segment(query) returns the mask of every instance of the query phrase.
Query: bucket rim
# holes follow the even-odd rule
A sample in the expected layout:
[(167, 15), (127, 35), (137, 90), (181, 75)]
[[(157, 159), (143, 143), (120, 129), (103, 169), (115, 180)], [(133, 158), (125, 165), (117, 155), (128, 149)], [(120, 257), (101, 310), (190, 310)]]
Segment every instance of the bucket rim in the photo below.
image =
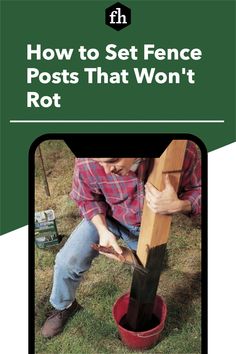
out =
[[(115, 314), (115, 308), (117, 304), (122, 298), (129, 297), (131, 293), (127, 292), (120, 296), (115, 302), (113, 306), (112, 311), (113, 318), (115, 322), (119, 329), (125, 333), (129, 333), (138, 337), (142, 338), (154, 336), (160, 334), (163, 330), (165, 325), (165, 321), (167, 316), (167, 306), (164, 300), (160, 295), (156, 294), (156, 297), (160, 299), (162, 302), (164, 309), (162, 318), (160, 323), (156, 326), (148, 330), (144, 331), (135, 331), (129, 330), (120, 325), (116, 319)], [(155, 330), (155, 333), (152, 332)]]

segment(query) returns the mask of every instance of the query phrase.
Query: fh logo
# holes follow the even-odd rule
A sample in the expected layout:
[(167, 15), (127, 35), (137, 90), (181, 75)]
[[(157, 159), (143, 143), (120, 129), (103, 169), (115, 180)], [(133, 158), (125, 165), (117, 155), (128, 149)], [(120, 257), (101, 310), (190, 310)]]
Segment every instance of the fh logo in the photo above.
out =
[(105, 10), (105, 21), (106, 25), (107, 25), (118, 31), (130, 25), (131, 21), (131, 9), (122, 4), (118, 2), (116, 3)]
[[(121, 8), (116, 8), (116, 10), (113, 10), (110, 15), (109, 15), (111, 19), (110, 24), (115, 24), (115, 23), (119, 24), (124, 23), (122, 24), (127, 24), (126, 17), (124, 14), (122, 16), (121, 12)], [(114, 22), (114, 17), (117, 20), (115, 21)], [(122, 23), (121, 21), (122, 18)]]

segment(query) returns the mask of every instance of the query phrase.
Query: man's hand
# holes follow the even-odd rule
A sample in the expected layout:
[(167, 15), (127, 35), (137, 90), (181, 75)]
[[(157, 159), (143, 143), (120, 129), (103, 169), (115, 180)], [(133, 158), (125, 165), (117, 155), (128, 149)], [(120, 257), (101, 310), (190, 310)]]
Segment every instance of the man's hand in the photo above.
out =
[[(122, 254), (122, 250), (119, 246), (116, 239), (115, 235), (113, 235), (113, 233), (108, 230), (106, 222), (105, 216), (101, 214), (97, 214), (99, 215), (95, 215), (92, 219), (92, 221), (96, 227), (99, 235), (99, 243), (101, 246), (108, 247), (112, 247), (118, 254)], [(115, 255), (99, 252), (105, 255), (109, 258), (114, 258), (112, 259), (121, 260), (115, 256)]]
[(187, 212), (191, 211), (191, 205), (189, 201), (185, 200), (180, 200), (177, 195), (169, 179), (168, 173), (167, 175), (166, 173), (164, 181), (165, 187), (161, 192), (156, 189), (151, 183), (147, 182), (145, 186), (146, 195), (146, 199), (148, 207), (155, 213), (162, 214), (173, 214), (179, 212)]
[(100, 239), (99, 244), (102, 246), (109, 247), (113, 247), (113, 248), (116, 252), (120, 254), (122, 253), (122, 249), (120, 248), (118, 244), (115, 236), (105, 227), (104, 228), (99, 230), (99, 237)]
[[(112, 247), (117, 253), (121, 255), (122, 254), (122, 250), (119, 246), (117, 242), (116, 237), (106, 228), (105, 227), (102, 231), (100, 228), (99, 232), (99, 236), (100, 240), (99, 243), (101, 246), (108, 247)], [(109, 258), (114, 259), (118, 261), (122, 261), (119, 258), (114, 255), (106, 253), (100, 252), (99, 253), (104, 255), (108, 257)]]

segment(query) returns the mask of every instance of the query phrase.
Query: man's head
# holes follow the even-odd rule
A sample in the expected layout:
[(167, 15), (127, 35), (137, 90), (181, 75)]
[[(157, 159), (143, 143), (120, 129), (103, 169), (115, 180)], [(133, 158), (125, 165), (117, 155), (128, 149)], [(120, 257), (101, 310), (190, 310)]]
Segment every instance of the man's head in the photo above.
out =
[(130, 170), (130, 169), (136, 160), (136, 158), (93, 158), (93, 160), (98, 162), (104, 169), (106, 174), (112, 173), (123, 176), (127, 174)]

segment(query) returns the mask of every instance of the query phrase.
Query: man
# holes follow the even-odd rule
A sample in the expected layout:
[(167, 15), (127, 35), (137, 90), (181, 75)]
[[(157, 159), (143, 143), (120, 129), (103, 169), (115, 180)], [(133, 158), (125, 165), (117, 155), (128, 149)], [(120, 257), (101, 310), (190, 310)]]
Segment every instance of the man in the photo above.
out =
[(84, 220), (78, 225), (56, 257), (52, 292), (50, 298), (50, 302), (56, 310), (45, 322), (42, 328), (42, 335), (48, 339), (62, 332), (67, 321), (80, 307), (75, 298), (75, 293), (84, 272), (90, 268), (92, 261), (99, 253), (90, 247), (92, 243), (98, 243), (102, 246), (111, 247), (119, 254), (123, 252), (116, 240), (121, 237), (132, 250), (136, 250), (138, 240), (144, 197), (147, 201), (147, 204), (153, 212), (163, 214), (185, 213), (191, 216), (200, 214), (201, 208), (201, 163), (195, 144), (189, 141), (187, 145), (180, 185), (180, 189), (177, 195), (171, 184), (168, 175), (165, 176), (165, 187), (161, 192), (149, 183), (146, 182), (152, 161), (152, 158), (76, 158), (71, 196), (75, 201)]

